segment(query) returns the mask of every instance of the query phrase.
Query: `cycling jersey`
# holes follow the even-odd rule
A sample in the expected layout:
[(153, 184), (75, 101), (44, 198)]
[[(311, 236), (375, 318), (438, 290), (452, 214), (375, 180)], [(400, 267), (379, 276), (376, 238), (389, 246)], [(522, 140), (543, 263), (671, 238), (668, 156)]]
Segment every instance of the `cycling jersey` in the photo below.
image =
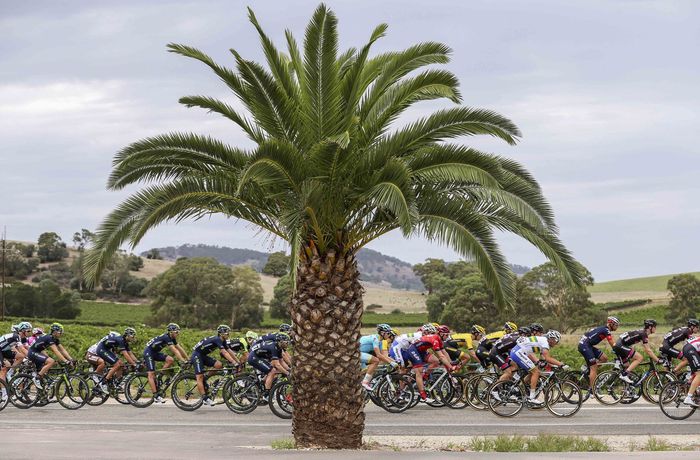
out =
[(169, 335), (171, 333), (165, 333), (159, 336), (158, 336), (151, 339), (147, 342), (145, 347), (144, 354), (148, 352), (153, 352), (157, 353), (167, 346), (177, 345), (177, 340)]
[(375, 334), (376, 335), (372, 335), (362, 336), (359, 340), (360, 352), (369, 353), (373, 353), (375, 348), (380, 348), (380, 340), (379, 336)]
[(460, 333), (451, 335), (451, 339), (457, 343), (460, 348), (465, 348), (468, 350), (473, 350), (474, 348), (473, 339), (473, 335), (470, 333)]
[(283, 352), (277, 340), (258, 340), (251, 346), (247, 361), (250, 365), (266, 376), (273, 368), (271, 361), (280, 359)]
[(586, 342), (589, 345), (594, 346), (600, 343), (604, 339), (608, 340), (612, 346), (612, 335), (608, 327), (604, 326), (600, 326), (602, 327), (592, 328), (585, 332), (580, 339), (580, 343)]
[(228, 340), (229, 349), (236, 353), (242, 353), (248, 351), (248, 347), (247, 342), (244, 338), (237, 338)]
[(690, 369), (693, 373), (700, 371), (700, 337), (690, 339), (684, 346), (682, 350), (684, 355), (688, 360), (689, 365)]
[(5, 352), (10, 351), (21, 343), (21, 339), (18, 332), (12, 332), (7, 334), (0, 336), (0, 351)]
[(193, 352), (199, 353), (203, 355), (207, 355), (217, 348), (221, 350), (228, 349), (228, 344), (225, 340), (218, 336), (211, 336), (201, 340), (193, 348)]
[(457, 361), (461, 359), (464, 353), (460, 348), (459, 344), (455, 339), (449, 338), (444, 341), (444, 348), (448, 355), (451, 361)]
[(621, 334), (617, 342), (616, 341), (616, 346), (620, 347), (621, 346), (628, 347), (640, 342), (644, 344), (648, 344), (648, 336), (645, 329), (636, 330), (627, 332)]
[(47, 348), (52, 345), (59, 345), (60, 343), (59, 339), (49, 334), (50, 335), (45, 335), (38, 338), (30, 348), (29, 351), (31, 353), (38, 353), (43, 351)]
[(549, 343), (547, 338), (542, 336), (531, 336), (529, 337), (522, 337), (518, 338), (517, 342), (513, 350), (522, 350), (528, 353), (533, 354), (538, 354), (545, 350), (547, 350), (550, 348)]
[(508, 353), (517, 343), (520, 336), (516, 333), (515, 333), (505, 335), (500, 339), (493, 344), (491, 352), (494, 352), (500, 355), (501, 354)]
[(111, 351), (130, 351), (130, 347), (125, 337), (118, 335), (112, 335), (110, 334), (101, 339), (98, 345), (98, 353), (101, 348)]
[(690, 338), (692, 334), (688, 326), (675, 329), (669, 332), (663, 336), (663, 345), (667, 346), (672, 347), (681, 342)]
[(430, 349), (437, 351), (442, 350), (444, 346), (443, 342), (439, 335), (435, 334), (422, 336), (411, 345), (414, 347), (422, 354), (426, 352)]
[(490, 350), (494, 343), (498, 340), (502, 338), (507, 334), (502, 330), (488, 334), (481, 339), (479, 343), (479, 347), (483, 347), (487, 350)]
[(30, 346), (35, 342), (38, 337), (36, 336), (31, 336), (27, 338), (27, 345)]

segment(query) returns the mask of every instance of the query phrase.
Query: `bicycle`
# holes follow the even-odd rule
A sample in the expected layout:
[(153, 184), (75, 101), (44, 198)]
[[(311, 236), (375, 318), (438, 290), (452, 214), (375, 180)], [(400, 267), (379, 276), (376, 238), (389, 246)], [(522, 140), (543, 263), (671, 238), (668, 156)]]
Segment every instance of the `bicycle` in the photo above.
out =
[(128, 405), (129, 402), (125, 394), (125, 379), (132, 373), (137, 371), (141, 367), (141, 363), (137, 362), (136, 367), (130, 364), (126, 364), (121, 375), (114, 375), (109, 381), (106, 377), (111, 366), (104, 369), (103, 374), (99, 374), (96, 372), (86, 369), (84, 378), (90, 388), (90, 396), (86, 404), (93, 406), (98, 406), (104, 403), (111, 397), (121, 404)]
[(89, 396), (89, 389), (87, 384), (81, 376), (71, 372), (74, 368), (70, 365), (63, 365), (56, 369), (51, 369), (42, 380), (42, 388), (38, 388), (34, 380), (35, 376), (27, 373), (16, 374), (9, 383), (12, 393), (10, 399), (17, 408), (26, 409), (36, 405), (43, 405), (56, 401), (66, 409), (73, 410), (79, 409), (85, 405)]
[(565, 378), (565, 372), (560, 367), (552, 366), (552, 371), (542, 371), (536, 387), (535, 398), (543, 397), (543, 402), (532, 403), (526, 397), (531, 388), (525, 386), (524, 379), (529, 373), (522, 369), (518, 369), (519, 378), (513, 380), (496, 382), (489, 389), (488, 401), (489, 407), (494, 414), (504, 417), (511, 417), (516, 415), (525, 407), (532, 409), (538, 409), (544, 406), (553, 415), (560, 417), (571, 417), (579, 411), (583, 402), (580, 388), (570, 380)]
[(152, 391), (150, 383), (148, 379), (148, 372), (137, 372), (129, 374), (125, 379), (124, 384), (124, 391), (127, 401), (136, 408), (145, 408), (153, 404), (156, 396), (163, 397), (173, 383), (180, 375), (191, 367), (191, 363), (185, 362), (176, 367), (172, 367), (168, 369), (156, 371), (155, 377), (155, 381), (157, 389), (155, 393)]
[(628, 383), (620, 378), (622, 371), (622, 363), (616, 359), (614, 369), (599, 374), (594, 384), (594, 397), (603, 405), (613, 405), (619, 403), (630, 404), (642, 397), (650, 403), (659, 403), (659, 393), (665, 384), (676, 380), (675, 376), (669, 371), (657, 370), (654, 362), (650, 360), (641, 364), (641, 366), (650, 366), (641, 376), (634, 372), (627, 373), (634, 383)]
[[(171, 397), (175, 405), (180, 409), (186, 411), (193, 411), (201, 407), (203, 404), (204, 395), (200, 394), (197, 386), (196, 375), (191, 372), (181, 372), (171, 383)], [(204, 373), (204, 381), (205, 391), (212, 400), (216, 401), (219, 394), (231, 380), (235, 374), (240, 371), (241, 366), (233, 366), (220, 369), (209, 370)], [(213, 377), (218, 377), (210, 387), (208, 380)], [(228, 399), (223, 395), (224, 402)], [(221, 404), (220, 402), (215, 402), (214, 405)]]
[[(675, 381), (667, 383), (662, 389), (659, 395), (659, 405), (662, 412), (668, 417), (674, 420), (685, 420), (695, 413), (698, 408), (684, 404), (684, 400), (690, 388), (690, 380), (685, 379), (681, 381)], [(693, 399), (696, 404), (700, 404), (700, 389), (698, 389), (693, 396)]]

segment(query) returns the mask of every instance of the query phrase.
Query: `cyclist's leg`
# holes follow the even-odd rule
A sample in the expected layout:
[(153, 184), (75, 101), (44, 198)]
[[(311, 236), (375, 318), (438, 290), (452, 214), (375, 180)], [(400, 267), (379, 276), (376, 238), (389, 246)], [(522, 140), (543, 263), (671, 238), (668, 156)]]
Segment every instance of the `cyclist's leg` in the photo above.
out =
[(629, 373), (633, 371), (643, 360), (643, 355), (633, 350), (633, 354), (630, 358), (630, 363), (628, 368), (627, 369), (627, 373)]
[(144, 353), (143, 357), (144, 359), (144, 364), (146, 368), (147, 372), (147, 376), (151, 389), (154, 393), (157, 391), (157, 387), (156, 383), (155, 374), (156, 369), (155, 358), (152, 353)]

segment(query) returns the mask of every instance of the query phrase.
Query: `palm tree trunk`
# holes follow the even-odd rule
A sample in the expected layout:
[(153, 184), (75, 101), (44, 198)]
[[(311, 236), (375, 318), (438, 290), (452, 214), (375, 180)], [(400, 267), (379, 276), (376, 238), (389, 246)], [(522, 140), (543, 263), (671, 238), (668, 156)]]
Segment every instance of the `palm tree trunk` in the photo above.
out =
[(294, 325), (295, 340), (293, 362), (294, 385), (292, 394), (294, 405), (292, 430), (297, 447), (304, 448), (356, 449), (361, 447), (364, 424), (364, 400), (361, 385), (359, 350), (358, 344), (363, 306), (363, 289), (359, 281), (359, 274), (354, 253), (339, 255), (332, 251), (320, 257), (312, 246), (302, 253), (297, 276), (297, 288), (291, 303), (291, 315)]

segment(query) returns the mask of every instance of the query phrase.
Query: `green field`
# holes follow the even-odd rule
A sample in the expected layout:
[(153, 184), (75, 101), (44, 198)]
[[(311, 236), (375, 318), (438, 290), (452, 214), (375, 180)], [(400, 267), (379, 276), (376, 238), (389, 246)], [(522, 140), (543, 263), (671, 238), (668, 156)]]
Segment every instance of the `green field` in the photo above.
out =
[[(613, 281), (598, 283), (588, 288), (588, 292), (595, 293), (626, 292), (640, 291), (663, 292), (667, 291), (667, 284), (674, 274), (656, 276)], [(700, 278), (700, 272), (693, 272), (692, 275)]]
[(75, 320), (85, 323), (100, 324), (107, 324), (105, 325), (126, 323), (139, 325), (145, 323), (146, 318), (150, 315), (150, 305), (124, 304), (110, 302), (80, 301), (81, 314)]

